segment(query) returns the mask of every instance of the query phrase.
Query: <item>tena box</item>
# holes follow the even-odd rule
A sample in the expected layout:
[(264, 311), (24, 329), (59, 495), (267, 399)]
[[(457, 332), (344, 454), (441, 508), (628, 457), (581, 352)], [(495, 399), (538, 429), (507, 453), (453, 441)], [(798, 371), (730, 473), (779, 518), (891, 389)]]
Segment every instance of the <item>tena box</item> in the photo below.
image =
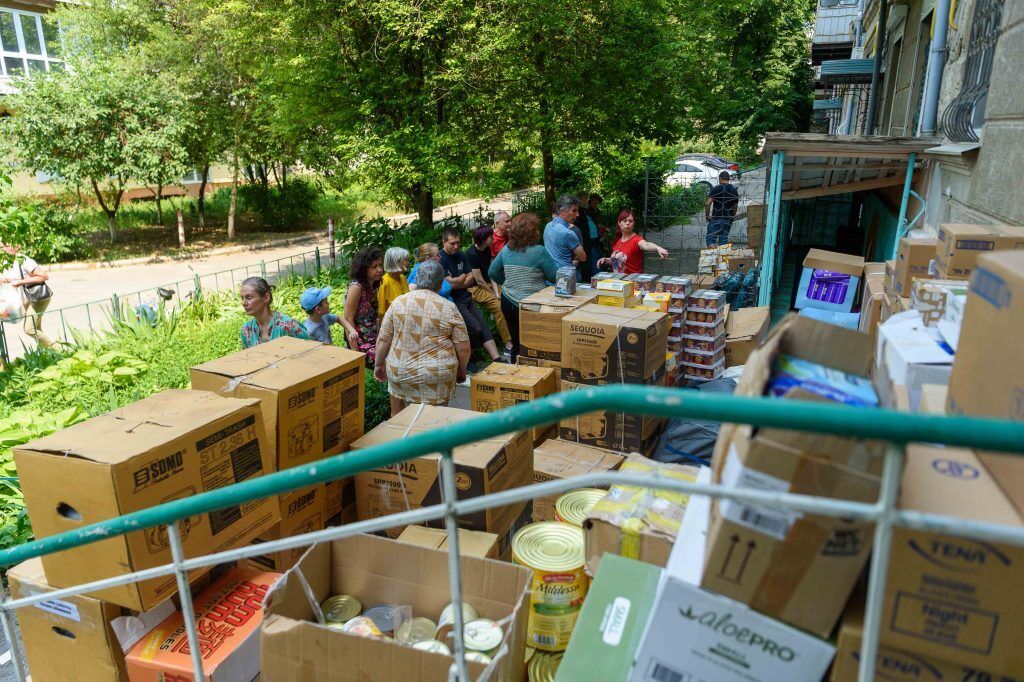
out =
[[(591, 473), (604, 473), (617, 470), (625, 459), (622, 455), (597, 448), (557, 439), (545, 441), (534, 449), (534, 482), (538, 483), (550, 480), (560, 480)], [(533, 521), (555, 521), (555, 504), (560, 493), (548, 496), (535, 498), (533, 502)]]
[[(326, 484), (318, 484), (279, 495), (281, 522), (255, 540), (251, 544), (260, 544), (268, 541), (297, 536), (325, 528), (326, 506)], [(242, 560), (241, 564), (246, 567), (280, 573), (292, 567), (305, 551), (306, 546), (255, 556)]]
[(640, 309), (622, 309), (593, 305), (587, 305), (562, 318), (562, 381), (578, 384), (601, 385), (621, 383), (650, 384), (659, 382), (663, 373), (667, 346), (669, 319), (667, 315)]
[(610, 554), (604, 557), (590, 586), (574, 627), (571, 640), (555, 675), (555, 682), (621, 682), (627, 679), (642, 635), (653, 606), (662, 570), (650, 564)]
[[(472, 409), (479, 412), (488, 413), (547, 396), (555, 392), (555, 370), (549, 368), (493, 363), (482, 371), (473, 375), (471, 381), (471, 399)], [(552, 423), (532, 428), (533, 443), (539, 443), (546, 439), (552, 428)]]
[(191, 368), (191, 388), (212, 391), (223, 396), (259, 399), (277, 469), (282, 470), (344, 452), (352, 442), (363, 434), (365, 354), (312, 341), (283, 337)]
[(909, 297), (911, 284), (914, 278), (931, 279), (929, 272), (930, 264), (935, 255), (937, 239), (930, 236), (930, 238), (902, 238), (899, 242), (895, 263), (895, 269), (893, 281), (893, 290), (899, 297)]
[[(83, 594), (57, 599), (48, 599), (16, 611), (25, 656), (33, 679), (39, 682), (128, 682), (123, 653), (175, 610), (173, 600), (165, 601), (150, 611), (141, 614)], [(52, 592), (57, 589), (46, 582), (41, 560), (36, 557), (13, 567), (7, 573), (12, 597), (16, 599)]]
[[(259, 672), (259, 635), (263, 617), (263, 601), (280, 574), (233, 568), (199, 594), (194, 604), (196, 629), (199, 636), (205, 678), (210, 682), (236, 682), (252, 680)], [(126, 657), (127, 671), (132, 682), (165, 682), (194, 679), (190, 650), (181, 612), (175, 612), (133, 647)]]
[[(258, 402), (250, 399), (222, 398), (207, 391), (168, 390), (16, 448), (14, 456), (35, 536), (46, 537), (173, 500), (181, 499), (274, 472)], [(42, 557), (49, 584), (66, 587), (166, 564), (172, 560), (166, 529), (161, 526), (108, 539)], [(265, 499), (186, 518), (179, 523), (186, 556), (198, 556), (243, 546), (280, 520), (277, 499)], [(176, 592), (174, 575), (96, 591), (93, 596), (139, 611), (150, 609)]]
[(935, 254), (936, 266), (935, 275), (941, 279), (969, 279), (978, 260), (982, 255), (999, 250), (1015, 250), (1024, 248), (1024, 229), (1017, 227), (986, 225), (958, 224), (944, 224), (939, 227)]
[[(533, 478), (533, 457), (532, 440), (526, 431), (476, 441), (453, 449), (457, 486), (460, 500), (530, 484)], [(364, 520), (404, 511), (441, 503), (440, 454), (430, 454), (417, 457), (398, 464), (361, 473), (356, 476), (356, 494), (359, 520)], [(410, 405), (399, 414), (378, 426), (353, 444), (353, 448), (365, 448), (431, 431), (442, 430), (462, 421), (479, 417), (478, 412), (437, 406)], [(501, 535), (507, 532), (526, 507), (526, 502), (460, 516), (459, 523), (464, 528), (495, 533)], [(390, 528), (389, 533), (396, 537), (403, 528)], [(443, 519), (429, 524), (443, 527)]]
[[(267, 596), (260, 655), (262, 682), (294, 682), (301, 679), (322, 682), (434, 682), (447, 679), (453, 656), (423, 651), (391, 641), (349, 634), (317, 623), (312, 602), (319, 603), (331, 595), (349, 594), (365, 605), (389, 604), (410, 606), (414, 615), (436, 620), (451, 600), (447, 552), (366, 535), (359, 535), (313, 546), (294, 570), (287, 572)], [(491, 559), (466, 556), (461, 561), (463, 600), (474, 607), (480, 617), (501, 623), (506, 655), (496, 659), (489, 679), (481, 675), (485, 666), (472, 660), (468, 665), (471, 679), (498, 682), (520, 682), (524, 679), (526, 631), (532, 571), (524, 567)]]
[[(459, 529), (458, 534), (460, 556), (469, 556), (483, 558), (498, 558), (499, 544), (499, 538), (497, 534)], [(406, 526), (397, 541), (443, 551), (447, 551), (449, 547), (448, 541), (449, 537), (447, 530), (414, 525)]]
[[(881, 643), (894, 648), (998, 674), (1019, 677), (1024, 668), (1024, 592), (1021, 588), (1024, 547), (901, 528), (894, 528), (882, 619)], [(899, 501), (899, 508), (1021, 528), (1024, 524), (1021, 507), (1014, 505), (1010, 492), (1024, 471), (1024, 460), (1007, 457), (1007, 475), (998, 479), (972, 450), (911, 445), (907, 449)]]
[(520, 355), (529, 358), (536, 358), (560, 363), (562, 348), (562, 317), (584, 305), (592, 302), (599, 296), (596, 289), (578, 289), (574, 295), (567, 297), (556, 295), (554, 287), (548, 287), (520, 301)]
[(815, 249), (811, 249), (803, 261), (803, 268), (794, 305), (796, 309), (809, 307), (832, 312), (851, 312), (863, 273), (864, 261), (863, 257)]

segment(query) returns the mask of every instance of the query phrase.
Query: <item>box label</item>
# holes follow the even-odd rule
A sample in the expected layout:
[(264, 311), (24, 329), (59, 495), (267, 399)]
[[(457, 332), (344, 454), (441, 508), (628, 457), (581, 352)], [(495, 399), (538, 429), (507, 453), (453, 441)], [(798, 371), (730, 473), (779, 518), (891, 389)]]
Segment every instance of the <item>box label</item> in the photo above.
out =
[(78, 622), (81, 622), (80, 614), (76, 605), (68, 601), (57, 599), (50, 599), (34, 604), (35, 607), (49, 613)]
[(983, 655), (990, 653), (1000, 614), (972, 608), (959, 604), (932, 599), (905, 592), (898, 592), (892, 619), (892, 629), (897, 632)]
[(631, 606), (630, 600), (620, 596), (615, 598), (609, 606), (604, 620), (601, 625), (602, 635), (602, 641), (609, 646), (619, 646), (628, 621), (628, 617)]
[[(792, 526), (802, 515), (798, 512), (749, 504), (732, 500), (723, 500), (721, 504), (721, 512), (729, 521), (780, 540), (784, 540)], [(722, 484), (727, 487), (779, 492), (787, 492), (790, 488), (789, 482), (743, 466), (740, 461), (734, 446), (731, 446), (722, 473)]]
[[(259, 444), (255, 428), (255, 416), (251, 415), (242, 420), (198, 441), (196, 445), (200, 463), (200, 470), (204, 492), (236, 483), (261, 474), (262, 466)], [(245, 513), (258, 506), (261, 502), (251, 502), (241, 506), (237, 505), (212, 512), (209, 516), (212, 535), (217, 535), (239, 520)]]

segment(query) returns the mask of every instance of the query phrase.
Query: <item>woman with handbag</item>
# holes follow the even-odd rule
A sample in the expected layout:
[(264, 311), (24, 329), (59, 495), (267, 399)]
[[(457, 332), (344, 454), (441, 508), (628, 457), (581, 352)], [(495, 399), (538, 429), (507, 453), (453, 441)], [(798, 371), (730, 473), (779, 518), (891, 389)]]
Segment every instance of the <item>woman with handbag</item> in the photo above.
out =
[(49, 277), (48, 273), (32, 258), (25, 256), (19, 256), (17, 247), (10, 245), (2, 245), (2, 249), (14, 259), (0, 274), (0, 285), (10, 286), (21, 292), (21, 315), (24, 320), (25, 333), (36, 340), (39, 346), (47, 348), (54, 347), (56, 343), (42, 332), (42, 317), (49, 305), (53, 295), (52, 291), (46, 283)]

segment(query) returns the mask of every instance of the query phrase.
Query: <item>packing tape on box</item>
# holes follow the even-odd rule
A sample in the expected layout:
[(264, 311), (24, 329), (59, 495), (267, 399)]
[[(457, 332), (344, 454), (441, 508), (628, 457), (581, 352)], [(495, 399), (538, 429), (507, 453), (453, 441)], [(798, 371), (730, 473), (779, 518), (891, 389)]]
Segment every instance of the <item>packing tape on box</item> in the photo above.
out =
[[(246, 382), (253, 376), (267, 369), (278, 368), (277, 359), (275, 356), (274, 360), (269, 362), (259, 369), (249, 374), (239, 376), (232, 379), (227, 382), (221, 392), (228, 393), (232, 393), (241, 384)], [(319, 351), (319, 345), (280, 359), (287, 359), (290, 360), (299, 358), (309, 353)], [(253, 348), (253, 352), (245, 355), (246, 359), (255, 359), (264, 354), (260, 351)]]
[(645, 525), (644, 521), (640, 518), (636, 517), (626, 518), (621, 527), (620, 555), (629, 559), (639, 559), (640, 539), (640, 534)]

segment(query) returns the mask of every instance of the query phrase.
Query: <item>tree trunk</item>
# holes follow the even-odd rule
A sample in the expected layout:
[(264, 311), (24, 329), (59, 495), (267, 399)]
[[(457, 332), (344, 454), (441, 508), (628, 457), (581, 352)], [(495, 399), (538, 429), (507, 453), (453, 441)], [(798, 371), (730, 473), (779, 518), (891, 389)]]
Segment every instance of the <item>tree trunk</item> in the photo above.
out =
[(197, 200), (198, 224), (200, 228), (205, 228), (205, 194), (210, 165), (208, 164), (203, 168)]
[(164, 224), (162, 205), (162, 192), (163, 184), (158, 182), (155, 196), (157, 219), (157, 225), (163, 228)]
[(113, 211), (105, 210), (107, 217), (108, 221), (108, 225), (111, 242), (115, 242), (117, 235), (117, 230), (116, 215)]
[(237, 200), (237, 194), (239, 170), (238, 145), (238, 135), (236, 131), (235, 142), (235, 146), (233, 152), (233, 165), (232, 182), (227, 225), (228, 239), (235, 239), (235, 219)]
[(410, 191), (410, 195), (413, 201), (421, 226), (427, 228), (432, 228), (434, 223), (433, 218), (434, 207), (432, 190), (424, 188), (418, 182)]
[(91, 182), (94, 192), (99, 204), (106, 215), (108, 219), (108, 224), (111, 242), (115, 242), (117, 237), (117, 231), (116, 214), (120, 204), (120, 200), (124, 190), (119, 190), (113, 207), (108, 207), (97, 182), (94, 178)]
[(541, 147), (543, 170), (543, 176), (545, 199), (549, 215), (542, 218), (546, 218), (554, 214), (555, 204), (556, 200), (553, 161), (553, 151), (549, 142), (544, 135), (542, 136)]

